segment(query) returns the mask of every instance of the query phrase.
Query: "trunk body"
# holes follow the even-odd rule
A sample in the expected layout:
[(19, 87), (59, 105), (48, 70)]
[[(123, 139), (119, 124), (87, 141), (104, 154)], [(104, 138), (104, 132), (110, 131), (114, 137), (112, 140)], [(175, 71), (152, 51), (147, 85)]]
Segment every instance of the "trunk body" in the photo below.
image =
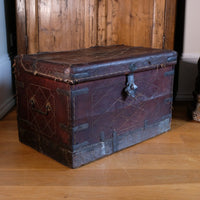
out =
[(17, 93), (19, 140), (24, 143), (66, 165), (75, 168), (102, 157), (108, 155), (162, 133), (170, 130), (173, 78), (174, 66), (176, 62), (176, 53), (172, 51), (122, 46), (113, 46), (109, 47), (98, 47), (68, 52), (47, 53), (23, 56), (16, 57), (16, 69), (15, 69)]

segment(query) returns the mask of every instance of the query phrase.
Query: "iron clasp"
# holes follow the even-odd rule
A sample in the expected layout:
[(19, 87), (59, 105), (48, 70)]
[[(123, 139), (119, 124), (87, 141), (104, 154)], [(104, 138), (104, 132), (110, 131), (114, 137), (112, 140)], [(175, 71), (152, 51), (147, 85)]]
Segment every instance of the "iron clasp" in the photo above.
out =
[(135, 97), (135, 91), (138, 87), (134, 82), (134, 75), (133, 74), (129, 74), (127, 77), (127, 81), (126, 85), (127, 85), (125, 89), (125, 91), (129, 97), (130, 96)]

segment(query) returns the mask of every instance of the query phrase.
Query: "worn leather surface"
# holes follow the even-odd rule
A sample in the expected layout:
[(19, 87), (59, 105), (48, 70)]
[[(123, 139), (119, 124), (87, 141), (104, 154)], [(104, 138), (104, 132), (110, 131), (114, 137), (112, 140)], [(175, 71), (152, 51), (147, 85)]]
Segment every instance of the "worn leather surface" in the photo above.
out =
[(73, 86), (73, 90), (80, 90), (88, 87), (88, 93), (75, 96), (73, 99), (74, 126), (87, 123), (89, 124), (89, 128), (81, 131), (77, 131), (74, 135), (73, 144), (77, 144), (84, 143), (84, 141), (88, 141), (88, 143), (95, 143), (112, 137), (115, 131), (119, 135), (124, 133), (130, 130), (142, 128), (147, 128), (153, 124), (165, 118), (171, 117), (172, 95), (172, 86), (173, 76), (166, 76), (166, 73), (174, 69), (170, 66), (156, 70), (151, 70), (140, 72), (134, 74), (136, 84), (138, 88), (135, 92), (135, 97), (127, 96), (124, 90), (126, 82), (126, 76), (121, 76), (100, 80), (92, 81), (87, 83), (83, 83)]
[(161, 66), (159, 65), (165, 66), (166, 65), (175, 64), (177, 56), (176, 52), (168, 50), (155, 49), (139, 47), (135, 47), (120, 45), (114, 45), (116, 46), (100, 47), (95, 47), (86, 49), (64, 52), (45, 53), (41, 53), (33, 55), (25, 55), (17, 57), (17, 62), (21, 64), (25, 71), (36, 75), (43, 76), (53, 79), (70, 83), (72, 84), (109, 77), (131, 73), (131, 72), (142, 71), (155, 68)]
[[(106, 47), (104, 52), (102, 47), (97, 47), (79, 51), (56, 53), (47, 53), (30, 56), (18, 57), (17, 60), (15, 70), (17, 93), (17, 103), (19, 132), (20, 140), (41, 152), (45, 152), (52, 157), (62, 156), (56, 159), (63, 162), (67, 160), (68, 165), (78, 166), (83, 164), (87, 161), (81, 161), (76, 157), (81, 150), (90, 151), (88, 162), (93, 160), (92, 151), (96, 144), (98, 148), (105, 143), (112, 145), (112, 152), (119, 151), (120, 141), (126, 141), (118, 139), (122, 136), (137, 132), (137, 137), (134, 141), (134, 144), (156, 135), (152, 131), (148, 133), (148, 130), (154, 130), (156, 134), (169, 130), (170, 126), (172, 99), (173, 73), (176, 55), (173, 51), (159, 50), (121, 46), (115, 47)], [(92, 79), (88, 79), (84, 76), (84, 81), (79, 81), (75, 84), (51, 77), (55, 71), (59, 72), (59, 78), (69, 66), (66, 62), (70, 63), (71, 71), (83, 73), (87, 68), (91, 74), (103, 72), (105, 69), (105, 75), (100, 78), (92, 75)], [(127, 80), (127, 74), (132, 74), (134, 77), (134, 82), (137, 87), (135, 91), (135, 97), (128, 96), (125, 91)], [(118, 69), (123, 68), (127, 71), (120, 74), (112, 74), (112, 76), (107, 76), (108, 71), (113, 72), (114, 68)], [(55, 144), (55, 148), (59, 150), (59, 154), (52, 155), (54, 147), (50, 148), (50, 144)], [(100, 72), (95, 67), (97, 62), (101, 63)], [(167, 119), (164, 129), (159, 126)], [(69, 62), (66, 55), (73, 55)], [(131, 51), (134, 56), (129, 63)], [(77, 163), (69, 164), (69, 162), (73, 162), (73, 156)], [(138, 62), (134, 65), (130, 64), (133, 60)], [(139, 136), (140, 130), (143, 135), (141, 139)], [(37, 73), (33, 70), (34, 66), (37, 71)], [(120, 54), (120, 49), (124, 50)], [(151, 59), (151, 63), (146, 61)], [(77, 54), (77, 60), (74, 58)], [(76, 63), (82, 63), (81, 66)], [(94, 159), (100, 156), (94, 156)], [(79, 154), (83, 157), (83, 153)]]

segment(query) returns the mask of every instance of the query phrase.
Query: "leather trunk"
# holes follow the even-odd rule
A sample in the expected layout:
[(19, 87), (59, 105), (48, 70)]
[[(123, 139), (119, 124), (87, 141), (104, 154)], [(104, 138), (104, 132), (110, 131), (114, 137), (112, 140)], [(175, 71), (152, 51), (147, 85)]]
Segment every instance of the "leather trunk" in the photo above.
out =
[(118, 46), (99, 47), (95, 47), (79, 50), (63, 52), (39, 53), (38, 54), (17, 56), (15, 70), (17, 94), (17, 104), (19, 137), (20, 141), (70, 167), (75, 168), (145, 140), (153, 137), (169, 130), (171, 121), (172, 94), (174, 67), (176, 63), (177, 55), (174, 51), (117, 45)]

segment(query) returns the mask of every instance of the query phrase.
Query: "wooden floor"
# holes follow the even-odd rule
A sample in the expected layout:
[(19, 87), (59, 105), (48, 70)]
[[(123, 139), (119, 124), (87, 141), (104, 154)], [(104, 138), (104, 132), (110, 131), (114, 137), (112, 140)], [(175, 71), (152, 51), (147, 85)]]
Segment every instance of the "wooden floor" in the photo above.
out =
[(179, 103), (174, 106), (172, 125), (172, 130), (157, 137), (107, 157), (99, 160), (75, 170), (66, 167), (26, 146), (18, 141), (16, 114), (15, 110), (11, 111), (4, 119), (0, 121), (0, 200), (34, 200), (38, 199), (45, 200), (65, 199), (70, 200), (108, 200), (112, 199), (123, 200), (185, 200), (189, 200), (200, 199), (200, 123), (193, 122), (187, 120), (186, 113), (187, 108), (186, 104)]

